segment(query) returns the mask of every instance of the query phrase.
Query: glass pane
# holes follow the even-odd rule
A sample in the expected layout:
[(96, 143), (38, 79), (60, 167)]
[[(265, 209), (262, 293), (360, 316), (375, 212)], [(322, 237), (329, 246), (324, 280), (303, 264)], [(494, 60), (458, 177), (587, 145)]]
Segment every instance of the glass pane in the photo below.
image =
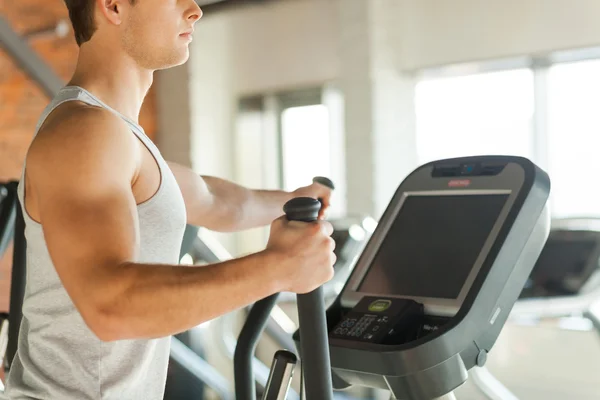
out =
[(600, 164), (597, 160), (600, 144), (600, 61), (595, 60), (568, 64), (560, 64), (550, 68), (548, 76), (548, 118), (549, 172), (552, 182), (552, 209), (555, 217), (589, 216), (600, 217), (600, 185), (598, 181), (600, 174)]
[(282, 150), (284, 190), (290, 191), (310, 184), (314, 176), (331, 176), (329, 120), (329, 113), (326, 105), (312, 105), (310, 106), (294, 107), (285, 109), (282, 114)]
[(528, 69), (511, 70), (456, 77), (426, 80), (418, 82), (416, 90), (417, 143), (419, 162), (423, 163), (438, 159), (476, 155), (516, 155), (532, 157), (532, 126), (534, 106), (533, 73)]

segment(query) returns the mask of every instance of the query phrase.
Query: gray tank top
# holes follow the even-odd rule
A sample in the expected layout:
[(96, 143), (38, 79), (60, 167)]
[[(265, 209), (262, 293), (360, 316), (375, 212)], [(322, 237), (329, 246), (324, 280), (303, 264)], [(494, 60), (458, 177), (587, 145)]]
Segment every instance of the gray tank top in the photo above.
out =
[[(8, 377), (6, 394), (10, 400), (33, 399), (80, 400), (163, 400), (171, 338), (148, 340), (127, 340), (103, 343), (88, 328), (69, 297), (56, 272), (48, 252), (41, 225), (30, 218), (24, 210), (27, 245), (27, 279), (18, 349)], [(177, 264), (186, 221), (186, 210), (180, 189), (170, 169), (158, 150), (139, 125), (116, 111), (81, 87), (64, 87), (45, 110), (37, 126), (36, 132), (53, 109), (67, 101), (78, 101), (107, 109), (128, 123), (132, 131), (149, 150), (157, 161), (162, 177), (159, 189), (151, 199), (138, 206), (141, 251), (139, 262), (150, 263)], [(24, 166), (19, 189), (19, 198), (24, 206)], [(83, 128), (81, 134), (87, 134)]]

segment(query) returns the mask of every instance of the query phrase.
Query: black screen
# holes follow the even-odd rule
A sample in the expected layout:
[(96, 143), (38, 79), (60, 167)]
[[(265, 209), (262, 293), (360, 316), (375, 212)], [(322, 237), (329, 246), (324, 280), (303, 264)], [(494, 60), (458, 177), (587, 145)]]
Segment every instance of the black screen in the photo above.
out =
[(437, 196), (408, 196), (381, 245), (358, 291), (383, 295), (395, 295), (452, 299), (457, 298), (508, 197), (507, 195), (459, 195)]
[(585, 267), (590, 263), (590, 259), (597, 245), (596, 240), (584, 234), (583, 237), (576, 232), (562, 232), (558, 235), (550, 236), (545, 245), (533, 270), (526, 287), (535, 288), (541, 295), (541, 289), (557, 295), (575, 294), (573, 293), (581, 288), (567, 288), (567, 279), (572, 278), (581, 278), (583, 284), (584, 280)]

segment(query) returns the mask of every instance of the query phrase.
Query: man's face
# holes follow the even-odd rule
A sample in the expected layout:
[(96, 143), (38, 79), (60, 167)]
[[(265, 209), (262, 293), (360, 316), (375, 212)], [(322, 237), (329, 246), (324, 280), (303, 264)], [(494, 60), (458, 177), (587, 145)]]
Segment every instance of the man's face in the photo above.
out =
[(185, 63), (189, 57), (189, 45), (194, 24), (201, 18), (202, 13), (194, 0), (137, 0), (134, 5), (127, 7), (122, 26), (122, 42), (124, 50), (142, 67), (153, 70), (163, 69)]

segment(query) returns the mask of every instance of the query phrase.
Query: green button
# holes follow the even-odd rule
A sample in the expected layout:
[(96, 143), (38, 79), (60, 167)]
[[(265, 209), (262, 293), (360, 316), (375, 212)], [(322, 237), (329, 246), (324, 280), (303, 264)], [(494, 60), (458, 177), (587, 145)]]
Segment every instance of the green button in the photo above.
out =
[(382, 312), (386, 310), (391, 306), (392, 302), (393, 301), (387, 300), (376, 300), (369, 305), (368, 310), (371, 312)]

